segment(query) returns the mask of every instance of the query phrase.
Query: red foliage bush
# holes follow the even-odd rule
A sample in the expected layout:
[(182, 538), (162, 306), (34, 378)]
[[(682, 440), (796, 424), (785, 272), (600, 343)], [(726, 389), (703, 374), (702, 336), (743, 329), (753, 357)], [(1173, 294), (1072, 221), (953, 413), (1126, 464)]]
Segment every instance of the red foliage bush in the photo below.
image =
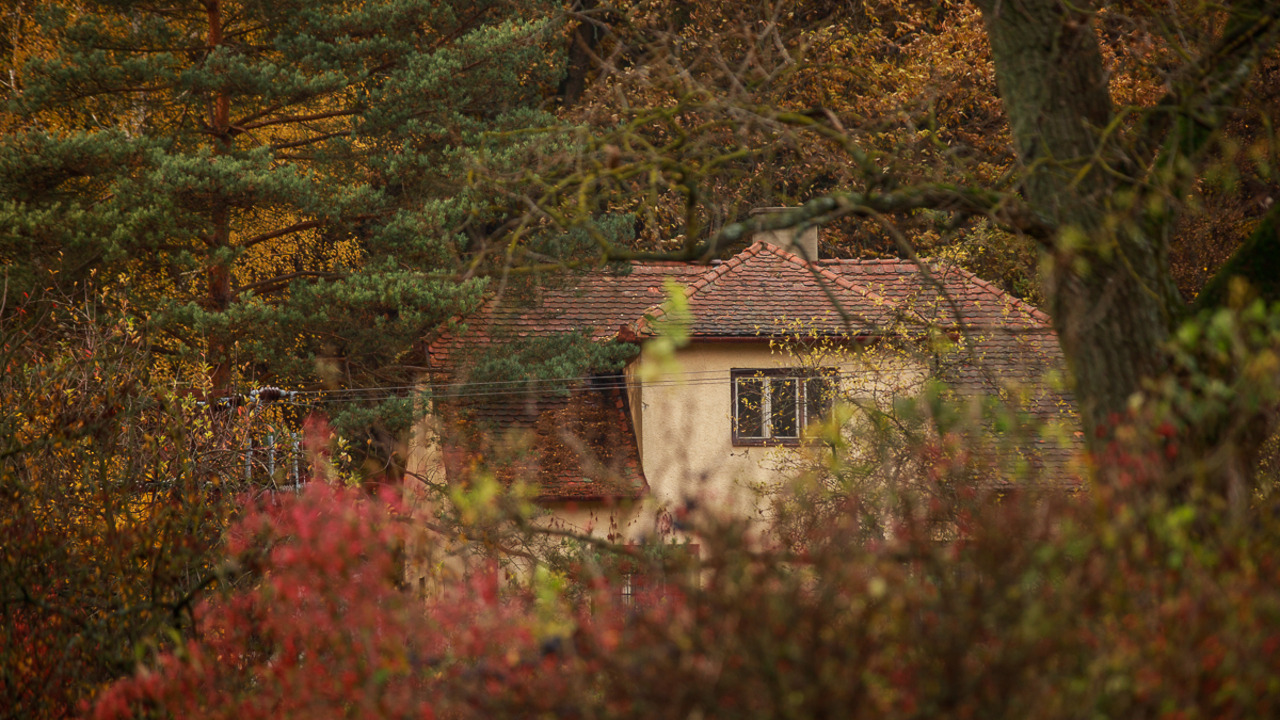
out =
[(236, 496), (252, 484), (242, 482), (244, 463), (226, 448), (237, 446), (237, 431), (249, 425), (241, 414), (213, 414), (155, 379), (135, 323), (104, 308), (96, 313), (52, 295), (25, 300), (7, 318), (0, 318), (0, 718), (66, 718), (109, 683), (134, 671), (139, 647), (164, 643), (192, 628), (191, 606), (210, 585), (234, 583), (235, 578), (218, 572), (222, 536)]
[(1101, 504), (1096, 498), (987, 497), (953, 542), (937, 542), (931, 524), (904, 515), (885, 542), (859, 544), (857, 528), (838, 525), (801, 555), (752, 551), (726, 528), (700, 573), (672, 573), (660, 599), (626, 608), (609, 602), (607, 588), (564, 616), (567, 625), (549, 624), (527, 594), (500, 595), (492, 575), (426, 603), (400, 589), (395, 555), (402, 527), (395, 502), (316, 484), (300, 497), (249, 512), (233, 534), (231, 551), (239, 562), (259, 565), (262, 583), (211, 603), (201, 614), (202, 635), (103, 693), (93, 712), (101, 720), (158, 712), (173, 717), (584, 717), (1078, 717), (1268, 717), (1280, 708), (1280, 553), (1275, 526), (1210, 537), (1197, 534), (1194, 508)]

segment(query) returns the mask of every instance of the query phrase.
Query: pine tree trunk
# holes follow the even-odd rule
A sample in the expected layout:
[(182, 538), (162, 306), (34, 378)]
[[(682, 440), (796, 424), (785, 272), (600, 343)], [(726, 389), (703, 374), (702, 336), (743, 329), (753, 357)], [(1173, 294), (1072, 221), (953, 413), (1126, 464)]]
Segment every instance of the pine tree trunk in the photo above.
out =
[[(231, 379), (230, 352), (230, 340), (220, 328), (215, 328), (209, 333), (207, 341), (207, 361), (210, 367), (210, 380), (212, 397), (223, 397), (228, 393)], [(232, 298), (230, 269), (225, 265), (215, 264), (206, 268), (207, 292), (207, 308), (216, 313), (223, 313), (230, 307)], [(214, 223), (215, 227), (210, 244), (215, 247), (225, 247), (229, 229), (226, 209), (221, 209), (214, 212)]]
[[(213, 397), (222, 397), (228, 393), (231, 379), (230, 348), (231, 340), (220, 327), (210, 333), (207, 341), (208, 361), (211, 368), (211, 390)], [(206, 269), (208, 310), (221, 314), (231, 306), (232, 297), (230, 268), (221, 262), (210, 266)], [(224, 90), (214, 96), (209, 114), (211, 130), (218, 141), (215, 146), (216, 152), (225, 153), (231, 149), (229, 98)], [(230, 212), (225, 200), (216, 200), (211, 214), (212, 230), (209, 241), (211, 255), (218, 257), (218, 251), (231, 245)], [(221, 6), (219, 0), (204, 0), (208, 24), (208, 45), (211, 51), (216, 50), (223, 42)]]

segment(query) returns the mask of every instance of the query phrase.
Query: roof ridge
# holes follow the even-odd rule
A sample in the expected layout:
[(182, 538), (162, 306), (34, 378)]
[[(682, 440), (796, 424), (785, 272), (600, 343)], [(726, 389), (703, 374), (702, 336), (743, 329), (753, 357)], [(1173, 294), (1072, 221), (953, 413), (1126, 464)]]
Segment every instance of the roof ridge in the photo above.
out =
[(838, 286), (883, 303), (888, 304), (887, 300), (872, 290), (856, 285), (842, 276), (827, 269), (821, 265), (819, 261), (807, 261), (796, 254), (773, 245), (766, 243), (762, 243), (770, 251), (782, 259), (799, 265), (804, 269), (811, 272), (815, 270), (824, 277)]
[(909, 307), (904, 309), (873, 290), (855, 283), (841, 275), (822, 266), (820, 261), (806, 261), (798, 255), (778, 247), (765, 243), (768, 249), (780, 258), (800, 265), (811, 272), (815, 269), (836, 286), (859, 295), (864, 298), (872, 301), (883, 307), (899, 312), (904, 312), (914, 319), (923, 323), (928, 321), (913, 308)]
[[(766, 253), (772, 254), (780, 260), (796, 266), (833, 286), (854, 294), (882, 308), (902, 312), (901, 308), (870, 288), (864, 287), (822, 266), (819, 261), (808, 261), (796, 254), (764, 241), (757, 241), (685, 287), (685, 301), (690, 301), (711, 287), (721, 278)], [(665, 301), (650, 307), (636, 327), (636, 332), (642, 335), (653, 331), (653, 323), (666, 316)], [(905, 312), (918, 321), (925, 321), (913, 308), (906, 308)], [(847, 319), (853, 315), (842, 313)]]
[(895, 258), (823, 258), (816, 261), (821, 264), (841, 264), (845, 263), (850, 264), (884, 264), (891, 263), (898, 264), (911, 261), (907, 259), (893, 257)]
[(689, 300), (705, 288), (713, 284), (723, 276), (732, 270), (745, 264), (744, 256), (751, 258), (757, 257), (760, 251), (766, 243), (757, 241), (729, 259), (712, 268), (686, 287), (685, 292), (686, 300)]
[[(713, 266), (684, 287), (684, 294), (686, 302), (690, 300), (703, 289), (713, 284), (721, 277), (732, 269), (739, 267), (744, 263), (743, 256), (756, 257), (764, 242), (757, 241), (729, 259), (718, 265)], [(647, 308), (637, 323), (636, 332), (641, 335), (652, 332), (654, 323), (666, 316), (665, 300)]]

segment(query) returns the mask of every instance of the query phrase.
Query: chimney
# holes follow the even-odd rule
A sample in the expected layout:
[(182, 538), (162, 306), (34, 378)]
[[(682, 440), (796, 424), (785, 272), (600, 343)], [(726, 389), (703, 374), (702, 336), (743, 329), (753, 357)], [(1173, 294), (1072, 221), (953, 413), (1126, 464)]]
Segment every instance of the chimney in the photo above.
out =
[[(798, 227), (775, 230), (767, 230), (756, 233), (752, 239), (769, 243), (809, 261), (818, 260), (818, 226), (810, 226), (802, 230)], [(751, 216), (782, 213), (796, 208), (780, 207), (755, 208), (750, 212)]]

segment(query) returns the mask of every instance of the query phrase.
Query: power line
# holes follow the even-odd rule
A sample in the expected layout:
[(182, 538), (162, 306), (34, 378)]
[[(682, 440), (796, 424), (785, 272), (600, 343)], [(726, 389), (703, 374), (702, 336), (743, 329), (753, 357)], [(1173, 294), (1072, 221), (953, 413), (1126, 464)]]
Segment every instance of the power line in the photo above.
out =
[[(270, 385), (242, 394), (222, 398), (214, 402), (235, 403), (246, 400), (254, 403), (284, 401), (292, 406), (316, 403), (350, 402), (406, 398), (405, 392), (412, 391), (444, 398), (496, 395), (524, 395), (535, 391), (555, 388), (561, 385), (572, 391), (574, 384), (590, 383), (590, 389), (609, 389), (613, 387), (624, 387), (629, 383), (625, 379), (610, 381), (611, 376), (592, 375), (552, 378), (531, 378), (519, 380), (452, 383), (423, 383), (410, 385), (304, 391), (279, 389)], [(684, 376), (723, 373), (718, 371), (684, 371), (677, 373), (661, 373), (662, 376)]]
[[(419, 384), (396, 386), (379, 386), (364, 388), (345, 388), (334, 390), (292, 391), (295, 395), (324, 395), (351, 394), (378, 391), (415, 390), (425, 388), (462, 386), (473, 387), (525, 386), (530, 385), (575, 382), (585, 382), (610, 377), (606, 375), (581, 375), (549, 378), (531, 378), (502, 381), (485, 381), (454, 383)], [(720, 370), (709, 370), (705, 371), (683, 371), (676, 373), (660, 373), (665, 376), (701, 375), (725, 372)]]
[[(615, 379), (602, 379), (600, 375), (571, 379), (584, 381), (580, 384), (555, 387), (546, 385), (547, 380), (539, 383), (527, 383), (525, 387), (496, 388), (491, 386), (508, 383), (465, 383), (442, 385), (423, 385), (392, 389), (407, 389), (422, 390), (424, 394), (430, 394), (430, 399), (450, 400), (461, 399), (477, 399), (491, 397), (526, 397), (530, 395), (544, 395), (552, 389), (572, 395), (612, 390), (623, 390), (637, 385), (644, 388), (667, 387), (702, 387), (727, 385), (733, 381), (727, 370), (710, 371), (692, 371), (685, 373), (669, 373), (665, 375), (706, 374), (717, 374), (721, 377), (649, 381), (631, 380), (621, 377)], [(411, 397), (393, 392), (377, 392), (358, 396), (317, 397), (308, 402), (290, 404), (299, 405), (356, 402), (371, 402), (395, 399), (407, 399)], [(837, 379), (850, 375), (846, 372), (823, 372), (821, 377)], [(368, 388), (369, 391), (385, 390), (389, 388)], [(800, 368), (797, 378), (807, 369)]]

